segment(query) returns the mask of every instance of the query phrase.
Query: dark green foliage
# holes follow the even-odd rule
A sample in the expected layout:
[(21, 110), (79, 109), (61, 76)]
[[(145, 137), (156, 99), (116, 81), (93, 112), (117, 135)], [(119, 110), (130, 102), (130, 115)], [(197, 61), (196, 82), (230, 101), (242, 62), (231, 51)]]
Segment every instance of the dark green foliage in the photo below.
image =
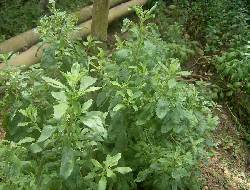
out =
[(249, 117), (250, 111), (249, 107), (250, 87), (250, 80), (249, 76), (250, 68), (249, 45), (250, 41), (250, 27), (249, 23), (250, 19), (249, 5), (249, 1), (243, 0), (224, 0), (204, 1), (200, 0), (196, 1), (184, 0), (176, 3), (177, 7), (182, 7), (183, 12), (182, 14), (185, 21), (185, 28), (193, 39), (198, 41), (203, 45), (206, 56), (213, 67), (215, 71), (214, 74), (219, 76), (215, 82), (218, 83), (221, 88), (219, 88), (221, 100), (225, 101), (226, 100), (232, 108), (233, 112), (237, 115), (242, 123), (249, 127)]
[(246, 6), (244, 1), (233, 0), (233, 1), (228, 0), (224, 0), (204, 1), (201, 0), (197, 1), (183, 1), (182, 5), (184, 9), (186, 21), (186, 29), (195, 40), (198, 40), (203, 43), (207, 51), (218, 51), (218, 50), (234, 46), (237, 46), (242, 43), (246, 43), (247, 39), (246, 36), (249, 35), (249, 26), (247, 23), (249, 16), (247, 11)]

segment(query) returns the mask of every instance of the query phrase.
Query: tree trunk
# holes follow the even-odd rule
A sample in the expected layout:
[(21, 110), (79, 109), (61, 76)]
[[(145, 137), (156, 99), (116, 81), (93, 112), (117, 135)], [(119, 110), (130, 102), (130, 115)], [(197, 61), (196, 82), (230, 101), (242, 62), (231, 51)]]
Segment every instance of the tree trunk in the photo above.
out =
[(48, 7), (49, 0), (40, 0), (40, 7), (42, 11), (47, 11)]
[(107, 40), (108, 19), (109, 9), (110, 4), (109, 0), (95, 0), (93, 6), (92, 16), (92, 20), (91, 33), (93, 37), (97, 40), (104, 42)]

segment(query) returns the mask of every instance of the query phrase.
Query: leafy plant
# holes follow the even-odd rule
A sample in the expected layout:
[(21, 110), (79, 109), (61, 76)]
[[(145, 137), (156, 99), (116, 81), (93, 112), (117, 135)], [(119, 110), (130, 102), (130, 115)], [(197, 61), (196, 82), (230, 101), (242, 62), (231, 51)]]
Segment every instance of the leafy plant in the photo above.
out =
[[(97, 44), (90, 38), (82, 46), (68, 38), (68, 33), (74, 29), (72, 18), (54, 9), (55, 14), (42, 20), (38, 30), (42, 33), (43, 42), (50, 43), (52, 48), (46, 52), (41, 64), (35, 66), (28, 71), (10, 70), (3, 72), (5, 76), (12, 76), (4, 79), (8, 82), (3, 85), (6, 89), (2, 105), (11, 109), (6, 116), (7, 139), (0, 144), (0, 180), (0, 189), (53, 189), (57, 190), (72, 189), (82, 189), (97, 190), (114, 189), (121, 190), (142, 188), (147, 189), (200, 189), (198, 181), (200, 162), (208, 157), (209, 153), (207, 149), (211, 144), (210, 135), (217, 124), (217, 119), (210, 110), (214, 105), (202, 97), (194, 85), (186, 83), (183, 79), (190, 72), (182, 71), (180, 65), (184, 61), (183, 54), (172, 49), (173, 38), (169, 37), (167, 42), (162, 40), (156, 26), (149, 22), (156, 7), (145, 11), (140, 7), (135, 7), (136, 14), (140, 17), (137, 25), (126, 18), (122, 32), (129, 32), (129, 39), (124, 41), (117, 37), (116, 49), (110, 54), (100, 48), (97, 55), (87, 52)], [(64, 22), (68, 25), (66, 33), (57, 32), (61, 26), (63, 18), (70, 19)], [(49, 65), (45, 64), (45, 60), (49, 60)], [(85, 45), (87, 53), (82, 49)]]
[(211, 105), (205, 103), (203, 99), (193, 85), (189, 85), (179, 79), (183, 76), (190, 74), (181, 70), (179, 60), (172, 57), (167, 48), (167, 44), (163, 42), (152, 25), (145, 25), (146, 20), (150, 18), (148, 15), (151, 11), (142, 12), (142, 9), (137, 7), (136, 11), (140, 19), (140, 24), (137, 25), (125, 19), (125, 28), (122, 30), (131, 32), (131, 38), (127, 41), (122, 41), (118, 39), (117, 48), (110, 60), (100, 54), (96, 59), (98, 63), (93, 63), (95, 70), (99, 76), (103, 78), (101, 82), (102, 90), (97, 96), (97, 106), (110, 113), (110, 122), (108, 130), (108, 137), (110, 145), (117, 151), (117, 149), (124, 155), (125, 159), (136, 175), (135, 182), (147, 189), (173, 189), (182, 188), (199, 189), (195, 176), (199, 175), (198, 174), (199, 161), (207, 156), (205, 148), (209, 143), (209, 133), (213, 130), (217, 123), (217, 119), (213, 117), (208, 107)]

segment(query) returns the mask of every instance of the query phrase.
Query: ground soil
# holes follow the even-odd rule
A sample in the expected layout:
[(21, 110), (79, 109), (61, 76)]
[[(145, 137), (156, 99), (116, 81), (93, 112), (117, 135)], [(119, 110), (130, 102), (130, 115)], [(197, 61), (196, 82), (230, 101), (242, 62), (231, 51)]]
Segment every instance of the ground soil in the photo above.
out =
[(237, 130), (237, 125), (232, 118), (230, 110), (228, 110), (227, 106), (224, 105), (217, 109), (217, 114), (220, 120), (220, 123), (218, 127), (214, 132), (213, 137), (216, 147), (212, 148), (213, 156), (207, 161), (209, 162), (201, 164), (202, 176), (202, 180), (204, 183), (204, 189), (211, 190), (250, 190), (250, 173), (247, 167), (247, 159), (248, 155), (247, 151), (247, 146), (242, 138), (242, 134)]

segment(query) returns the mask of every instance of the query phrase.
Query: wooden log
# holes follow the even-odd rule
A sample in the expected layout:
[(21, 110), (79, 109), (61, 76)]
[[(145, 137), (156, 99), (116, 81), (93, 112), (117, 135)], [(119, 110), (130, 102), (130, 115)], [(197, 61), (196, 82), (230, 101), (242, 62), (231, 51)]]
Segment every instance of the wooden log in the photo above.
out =
[[(38, 45), (32, 46), (31, 48), (24, 52), (14, 57), (9, 60), (8, 64), (14, 66), (25, 66), (27, 67), (34, 64), (38, 63), (41, 59), (43, 51), (43, 50), (49, 46), (49, 44), (47, 44), (42, 47)], [(130, 9), (128, 9), (136, 5), (141, 5), (141, 6), (146, 4), (148, 0), (131, 0), (131, 1), (124, 3), (121, 4), (111, 9), (110, 8), (108, 20), (109, 24), (116, 20), (129, 14), (134, 10)], [(91, 32), (91, 28), (92, 20), (90, 20), (83, 23), (78, 26), (80, 29), (71, 34), (72, 39), (81, 39), (82, 37), (86, 37)], [(6, 66), (4, 64), (0, 64), (0, 69), (2, 69)]]
[[(30, 47), (35, 44), (39, 41), (40, 35), (34, 31), (36, 30), (34, 29), (30, 29), (32, 30), (27, 31), (9, 39), (1, 43), (0, 44), (0, 54), (2, 53), (6, 53), (13, 52), (22, 51)], [(93, 5), (92, 5), (85, 7), (78, 11), (73, 14), (76, 15), (78, 19), (78, 24), (88, 20), (91, 18), (92, 14)], [(110, 7), (113, 7), (117, 5), (129, 1), (127, 0), (111, 0), (110, 5)]]

